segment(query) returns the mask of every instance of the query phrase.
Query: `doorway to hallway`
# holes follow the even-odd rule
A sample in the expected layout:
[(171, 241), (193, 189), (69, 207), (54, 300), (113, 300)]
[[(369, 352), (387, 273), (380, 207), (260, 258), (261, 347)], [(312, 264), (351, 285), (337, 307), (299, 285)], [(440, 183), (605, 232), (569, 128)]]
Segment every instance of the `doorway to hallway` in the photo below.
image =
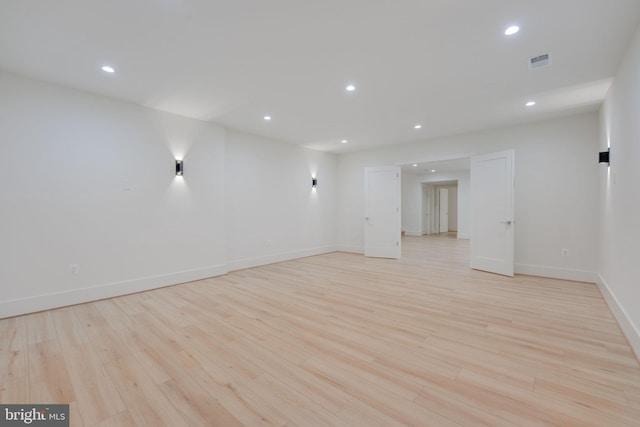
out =
[(438, 183), (423, 183), (421, 195), (422, 197), (421, 210), (422, 230), (421, 235), (426, 235), (453, 232), (458, 233), (458, 208), (459, 202), (457, 181), (449, 181)]

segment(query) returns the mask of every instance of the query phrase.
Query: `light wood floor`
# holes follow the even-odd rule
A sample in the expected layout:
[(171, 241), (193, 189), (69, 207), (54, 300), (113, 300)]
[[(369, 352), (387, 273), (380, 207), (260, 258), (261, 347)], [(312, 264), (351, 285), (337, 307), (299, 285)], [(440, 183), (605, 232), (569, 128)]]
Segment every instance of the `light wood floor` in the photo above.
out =
[(334, 253), (240, 271), (222, 277), (0, 321), (0, 403), (71, 403), (71, 425), (98, 426), (365, 426), (640, 426), (640, 367), (595, 285), (523, 276), (510, 279), (468, 269), (468, 242), (445, 236), (433, 238), (404, 237), (402, 260), (368, 259), (356, 254)]

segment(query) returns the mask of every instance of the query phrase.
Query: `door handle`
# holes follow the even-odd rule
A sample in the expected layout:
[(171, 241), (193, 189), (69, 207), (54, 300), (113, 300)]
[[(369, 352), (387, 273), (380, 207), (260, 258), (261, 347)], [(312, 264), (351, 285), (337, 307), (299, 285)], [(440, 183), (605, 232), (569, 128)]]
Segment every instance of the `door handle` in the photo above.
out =
[(508, 220), (504, 221), (500, 221), (499, 223), (509, 225), (513, 224), (512, 223), (512, 221)]

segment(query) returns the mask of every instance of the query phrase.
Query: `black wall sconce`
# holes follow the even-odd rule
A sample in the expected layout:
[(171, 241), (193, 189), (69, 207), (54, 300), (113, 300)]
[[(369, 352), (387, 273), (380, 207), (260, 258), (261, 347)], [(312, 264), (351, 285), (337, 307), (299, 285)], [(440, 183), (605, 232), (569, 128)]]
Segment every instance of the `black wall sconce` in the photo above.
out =
[(317, 178), (313, 177), (312, 180), (312, 188), (317, 188)]
[(182, 160), (176, 160), (175, 165), (175, 170), (176, 176), (183, 176), (183, 171), (184, 169)]
[(606, 150), (608, 151), (599, 152), (599, 162), (600, 164), (605, 163), (608, 165), (610, 164), (610, 149)]

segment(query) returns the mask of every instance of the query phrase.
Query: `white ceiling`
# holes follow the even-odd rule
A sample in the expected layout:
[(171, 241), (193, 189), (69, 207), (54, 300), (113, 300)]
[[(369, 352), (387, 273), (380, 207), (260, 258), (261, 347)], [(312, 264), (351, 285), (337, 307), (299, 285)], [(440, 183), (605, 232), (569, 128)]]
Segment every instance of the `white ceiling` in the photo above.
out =
[[(0, 69), (203, 120), (209, 120), (244, 131), (321, 150), (341, 152), (426, 139), (449, 134), (531, 121), (598, 109), (640, 19), (640, 0), (318, 0), (1, 0), (0, 5)], [(548, 52), (554, 54), (552, 67), (529, 71), (526, 58)], [(514, 22), (522, 28), (519, 34), (507, 38), (503, 31)], [(99, 69), (107, 63), (117, 70), (110, 76)], [(358, 87), (351, 94), (343, 90), (350, 82)], [(530, 98), (538, 102), (532, 109), (523, 106)], [(262, 120), (265, 113), (274, 117), (269, 123)]]
[(400, 165), (403, 173), (407, 173), (415, 175), (429, 175), (433, 173), (444, 174), (467, 171), (470, 171), (470, 158), (461, 158), (463, 159), (441, 160), (443, 161), (426, 162)]

